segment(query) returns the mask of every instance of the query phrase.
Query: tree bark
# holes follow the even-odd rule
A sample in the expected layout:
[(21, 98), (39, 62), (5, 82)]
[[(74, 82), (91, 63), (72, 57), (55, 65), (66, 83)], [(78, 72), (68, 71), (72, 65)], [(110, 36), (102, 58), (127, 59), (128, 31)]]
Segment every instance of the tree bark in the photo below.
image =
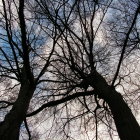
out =
[(108, 104), (110, 108), (113, 115), (114, 120), (118, 133), (119, 136), (121, 140), (140, 140), (140, 127), (133, 114), (130, 109), (126, 103), (123, 99), (122, 95), (115, 90), (115, 89), (108, 85), (104, 78), (96, 71), (95, 71), (93, 75), (94, 78), (92, 80), (92, 85), (95, 89), (99, 97), (106, 101)]
[(26, 116), (26, 114), (30, 101), (35, 89), (36, 88), (27, 81), (25, 82), (23, 83), (25, 84), (21, 84), (21, 86), (20, 90), (19, 95), (11, 110), (5, 117), (4, 121), (0, 123), (0, 140), (18, 140), (19, 138), (20, 127), (22, 123)]

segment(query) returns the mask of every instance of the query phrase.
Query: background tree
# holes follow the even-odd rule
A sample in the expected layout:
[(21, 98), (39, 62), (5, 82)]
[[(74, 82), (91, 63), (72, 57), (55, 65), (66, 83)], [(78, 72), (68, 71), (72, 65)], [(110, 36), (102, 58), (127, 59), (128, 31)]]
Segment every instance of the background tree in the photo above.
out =
[[(32, 95), (39, 93), (38, 87), (40, 78), (44, 75), (49, 64), (57, 39), (59, 35), (56, 32), (55, 26), (49, 24), (45, 24), (49, 27), (46, 31), (48, 30), (47, 35), (38, 25), (34, 24), (37, 19), (31, 17), (31, 15), (26, 5), (24, 0), (15, 1), (7, 0), (9, 1), (2, 0), (1, 7), (1, 20), (0, 24), (1, 30), (0, 38), (1, 42), (0, 53), (0, 66), (1, 86), (3, 90), (1, 90), (1, 105), (2, 105), (1, 109), (7, 108), (7, 111), (3, 113), (3, 109), (1, 114), (6, 115), (3, 122), (1, 122), (0, 127), (0, 139), (5, 140), (11, 139), (13, 140), (19, 138), (19, 134), (21, 125), (23, 120), (28, 133), (29, 131), (27, 125), (26, 117), (26, 113), (29, 107), (30, 100), (35, 97)], [(52, 45), (47, 46), (46, 40), (52, 41)], [(49, 53), (46, 51), (49, 50)]]
[[(2, 86), (1, 97), (2, 121), (5, 114), (4, 120), (0, 126), (0, 138), (4, 140), (15, 139), (19, 139), (19, 130), (23, 134), (26, 129), (29, 139), (41, 139), (36, 133), (33, 137), (31, 131), (35, 131), (34, 126), (41, 120), (47, 120), (45, 126), (50, 129), (44, 132), (53, 138), (53, 131), (58, 139), (57, 131), (63, 133), (63, 139), (69, 139), (76, 138), (75, 133), (79, 127), (81, 132), (86, 134), (89, 140), (93, 138), (98, 139), (102, 132), (98, 130), (101, 124), (105, 124), (106, 129), (109, 133), (111, 139), (113, 139), (114, 124), (112, 120), (114, 120), (120, 139), (125, 140), (136, 140), (140, 138), (140, 129), (138, 124), (129, 107), (135, 111), (138, 111), (137, 107), (139, 98), (139, 70), (138, 66), (139, 54), (139, 13), (140, 5), (139, 1), (120, 1), (106, 0), (102, 1), (98, 0), (94, 1), (88, 0), (70, 0), (56, 1), (34, 0), (25, 2), (20, 0), (6, 1), (2, 0), (1, 21), (1, 55), (1, 62), (0, 66), (1, 70), (1, 82)], [(41, 110), (43, 114), (38, 114)], [(53, 108), (48, 108), (53, 106)]]

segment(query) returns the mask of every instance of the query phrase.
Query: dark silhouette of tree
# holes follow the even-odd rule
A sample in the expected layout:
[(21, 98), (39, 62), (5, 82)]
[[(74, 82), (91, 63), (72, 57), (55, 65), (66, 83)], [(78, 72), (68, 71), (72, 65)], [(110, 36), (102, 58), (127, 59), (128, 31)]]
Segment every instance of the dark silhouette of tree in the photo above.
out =
[[(29, 134), (29, 130), (27, 126), (26, 115), (29, 105), (31, 99), (39, 83), (40, 78), (44, 75), (49, 64), (56, 42), (58, 34), (56, 34), (55, 28), (52, 24), (49, 30), (47, 35), (43, 35), (43, 30), (37, 28), (35, 21), (37, 19), (31, 19), (30, 13), (26, 7), (24, 0), (17, 1), (13, 1), (9, 0), (8, 1), (2, 0), (1, 13), (1, 35), (0, 39), (1, 39), (0, 55), (1, 62), (0, 66), (1, 70), (1, 83), (5, 82), (4, 89), (4, 94), (2, 90), (1, 92), (3, 99), (7, 98), (9, 101), (1, 101), (2, 108), (6, 108), (12, 105), (12, 108), (7, 110), (8, 112), (5, 117), (4, 121), (1, 122), (0, 127), (0, 139), (6, 140), (10, 139), (14, 140), (19, 138), (20, 127), (23, 121), (25, 122), (25, 126)], [(48, 38), (52, 38), (53, 46), (49, 46), (50, 52), (49, 54), (43, 54), (43, 49), (45, 49), (44, 44), (45, 46), (45, 40), (50, 39)]]
[[(53, 129), (55, 133), (60, 132), (64, 134), (63, 139), (72, 139), (72, 128), (75, 132), (77, 127), (84, 128), (86, 134), (88, 130), (93, 131), (96, 140), (100, 137), (98, 128), (100, 123), (105, 124), (111, 139), (113, 139), (112, 129), (114, 129), (112, 121), (113, 119), (118, 133), (121, 140), (138, 140), (140, 137), (140, 128), (131, 110), (138, 111), (137, 107), (139, 98), (138, 91), (139, 93), (139, 71), (138, 67), (139, 53), (139, 24), (140, 2), (131, 0), (126, 1), (114, 0), (62, 0), (33, 0), (29, 1), (19, 0), (2, 0), (1, 19), (0, 25), (1, 29), (0, 38), (1, 42), (0, 51), (0, 64), (1, 82), (3, 90), (1, 92), (1, 109), (3, 120), (0, 124), (0, 138), (3, 140), (14, 140), (19, 139), (19, 134), (22, 129), (27, 131), (29, 139), (39, 139), (39, 135), (31, 133), (30, 129), (32, 129), (30, 118), (35, 120), (39, 119), (41, 121), (42, 115), (49, 121), (49, 117), (54, 118), (52, 122), (52, 127), (49, 132), (49, 135)], [(89, 126), (95, 126), (90, 130)]]

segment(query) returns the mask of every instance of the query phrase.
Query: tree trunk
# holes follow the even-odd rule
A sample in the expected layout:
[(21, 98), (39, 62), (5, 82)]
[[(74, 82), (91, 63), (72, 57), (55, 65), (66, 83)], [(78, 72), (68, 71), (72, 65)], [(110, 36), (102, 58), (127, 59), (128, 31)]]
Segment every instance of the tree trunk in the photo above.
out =
[(95, 71), (93, 75), (94, 78), (91, 80), (90, 78), (90, 82), (92, 82), (92, 84), (92, 85), (100, 98), (101, 98), (107, 102), (110, 108), (113, 115), (114, 120), (119, 136), (121, 140), (140, 140), (140, 127), (138, 123), (132, 113), (130, 109), (123, 99), (122, 95), (115, 90), (115, 89), (108, 85), (104, 78), (96, 71)]
[(23, 86), (22, 84), (20, 90), (19, 95), (11, 110), (5, 117), (4, 121), (0, 123), (0, 140), (18, 140), (19, 138), (20, 127), (22, 123), (26, 116), (26, 114), (30, 101), (31, 98), (34, 92), (35, 88), (35, 87), (29, 84), (29, 82), (24, 82)]
[(138, 123), (137, 122), (130, 109), (123, 99), (121, 95), (122, 94), (120, 94), (114, 90), (114, 91), (111, 92), (111, 96), (108, 98), (107, 102), (112, 112), (113, 116), (116, 126), (119, 136), (121, 140), (140, 140), (140, 128)]

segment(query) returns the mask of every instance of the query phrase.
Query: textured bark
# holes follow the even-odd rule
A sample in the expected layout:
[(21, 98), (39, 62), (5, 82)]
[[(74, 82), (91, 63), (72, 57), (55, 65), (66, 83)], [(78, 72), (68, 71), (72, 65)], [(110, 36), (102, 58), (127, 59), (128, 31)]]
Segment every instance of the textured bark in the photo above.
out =
[(17, 140), (19, 139), (19, 135), (20, 127), (22, 123), (26, 116), (26, 114), (30, 101), (31, 98), (34, 92), (35, 88), (35, 87), (29, 84), (29, 82), (26, 82), (22, 85), (21, 86), (18, 98), (14, 104), (12, 109), (11, 110), (6, 116), (3, 122), (1, 122), (0, 127), (0, 140)]
[(138, 123), (132, 113), (130, 109), (123, 99), (122, 95), (115, 90), (115, 89), (108, 85), (104, 78), (97, 72), (95, 71), (93, 75), (94, 79), (92, 79), (93, 86), (97, 92), (100, 98), (104, 99), (108, 104), (112, 112), (114, 120), (119, 136), (121, 140), (140, 140), (140, 127)]

